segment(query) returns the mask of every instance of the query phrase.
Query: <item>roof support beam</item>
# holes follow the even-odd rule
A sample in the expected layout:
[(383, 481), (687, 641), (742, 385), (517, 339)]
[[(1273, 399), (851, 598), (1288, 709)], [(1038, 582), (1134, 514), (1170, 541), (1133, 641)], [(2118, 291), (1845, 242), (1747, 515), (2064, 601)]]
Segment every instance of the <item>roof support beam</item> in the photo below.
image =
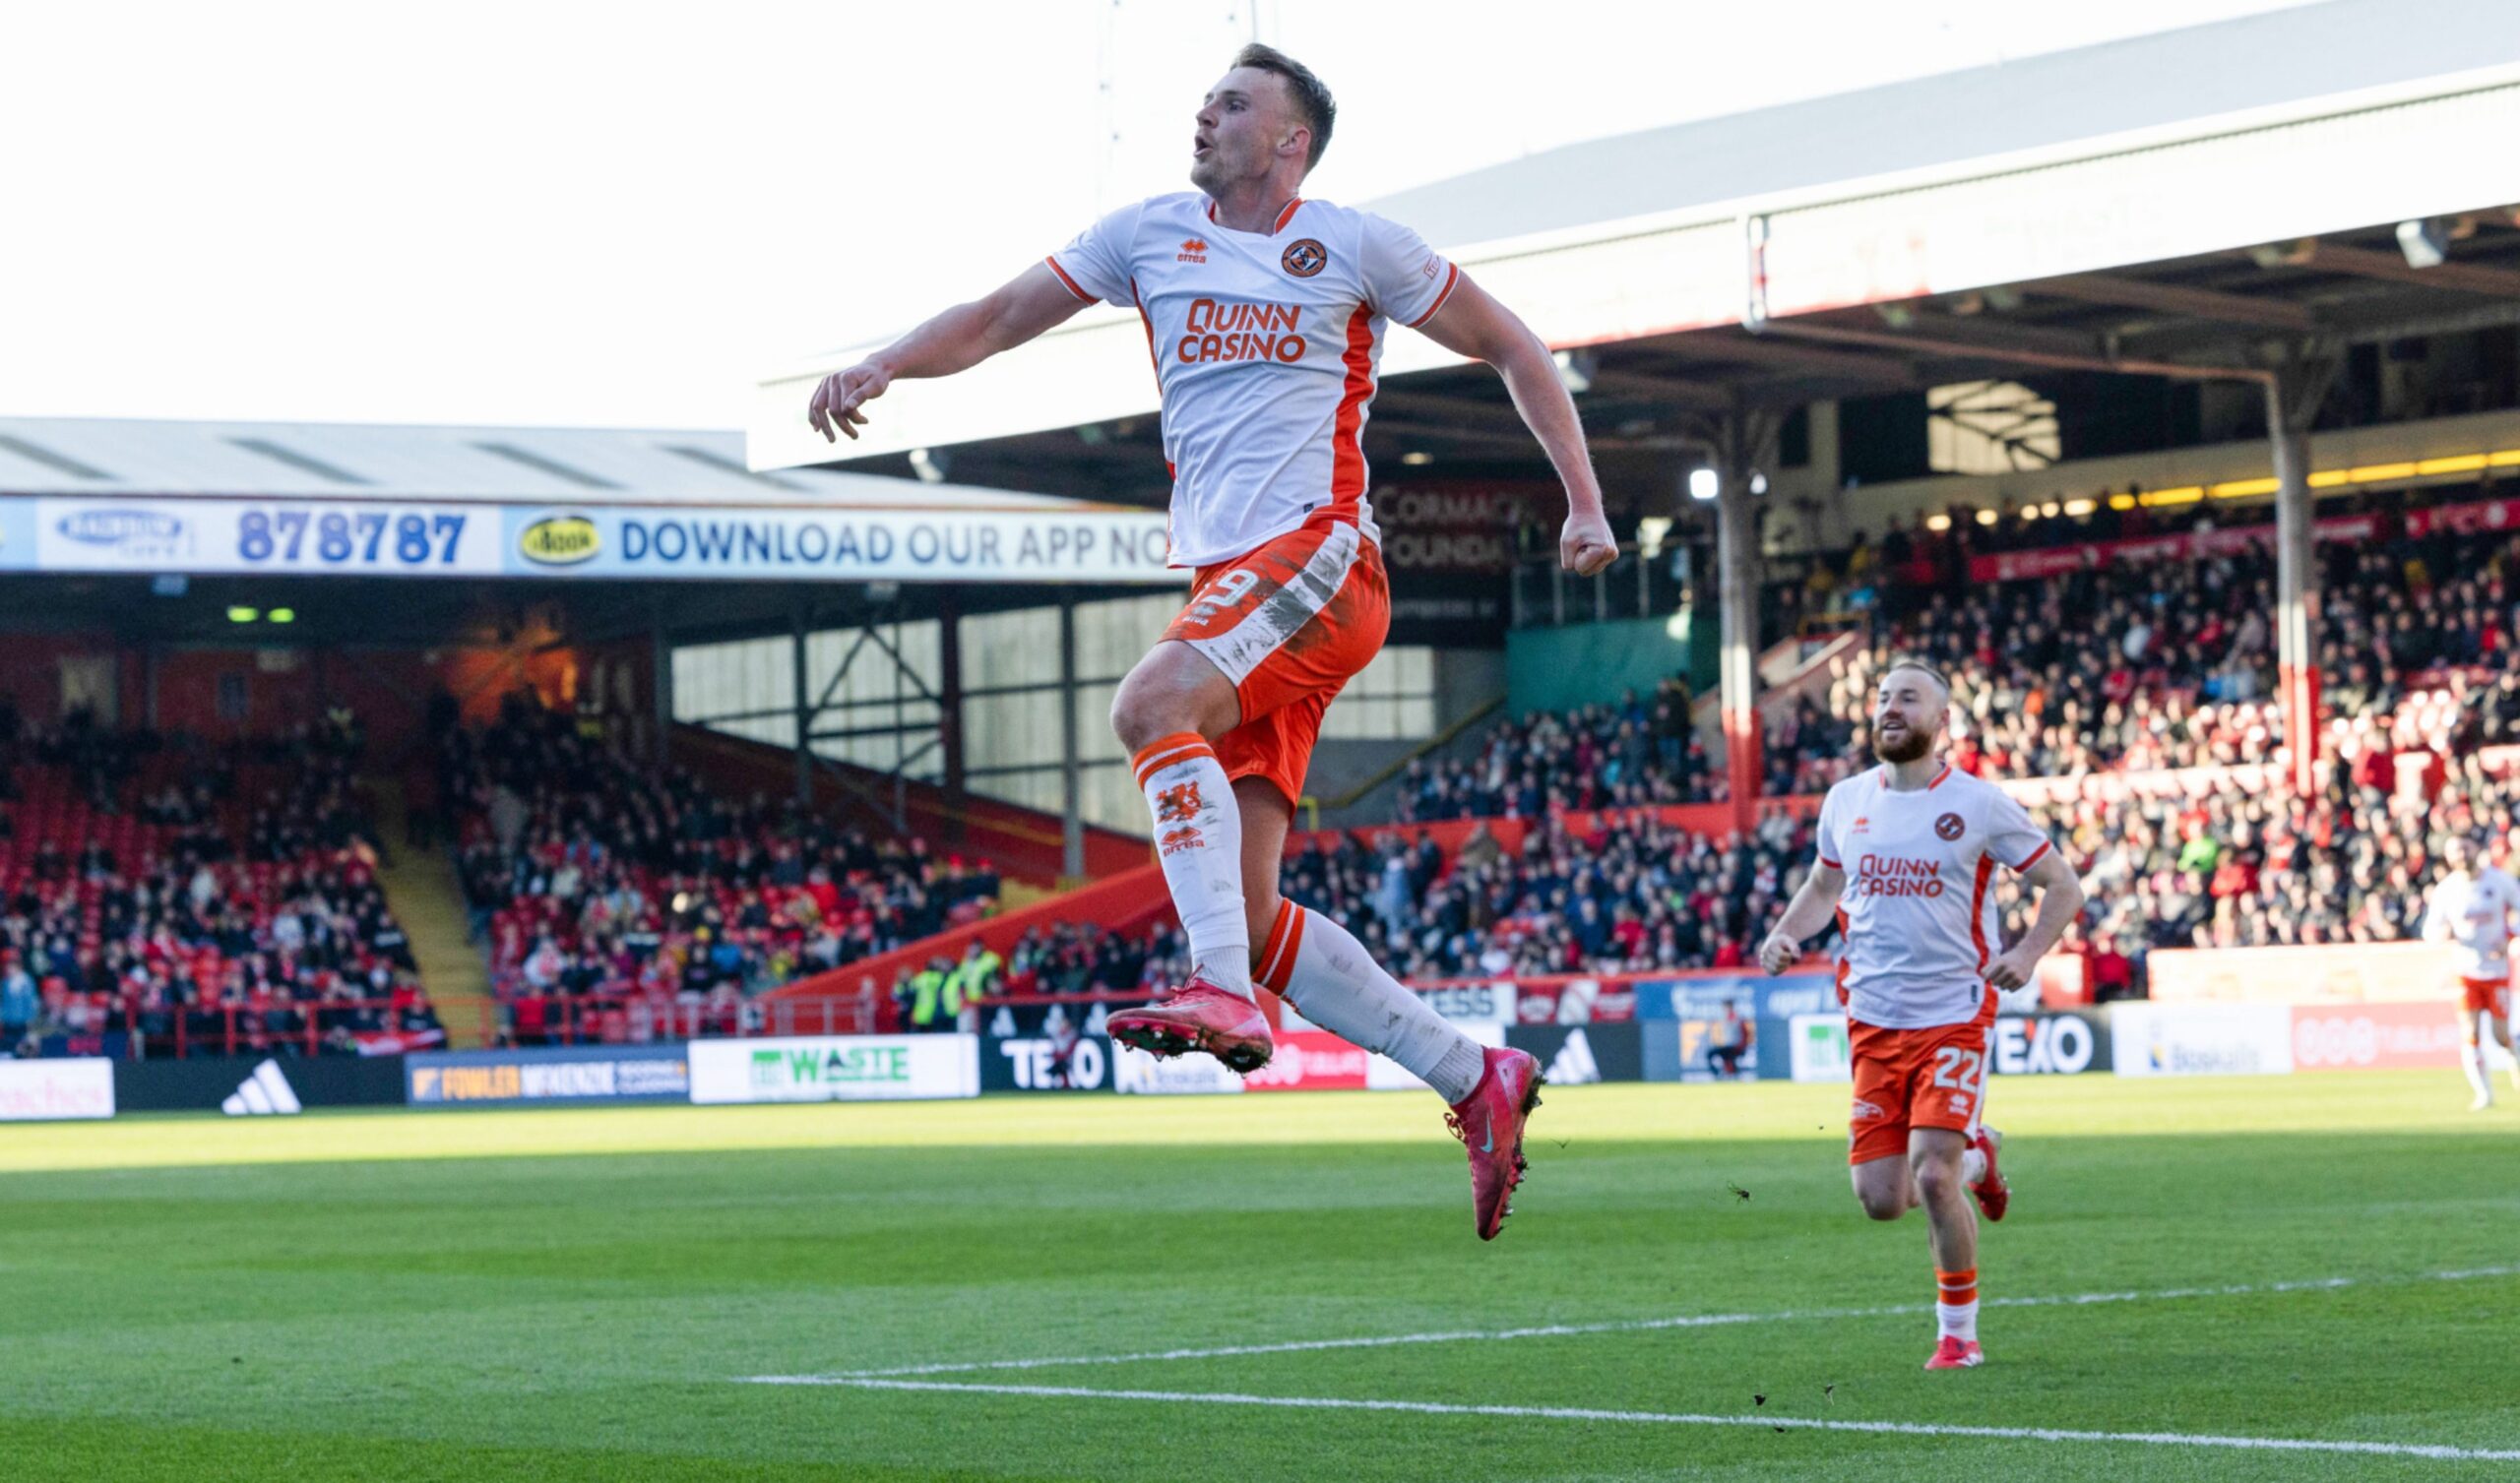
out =
[(1369, 435), (1375, 433), (1409, 438), (1495, 445), (1512, 445), (1537, 453), (1539, 446), (1528, 431), (1517, 425), (1477, 426), (1418, 420), (1408, 417), (1373, 416), (1365, 428)]
[(1897, 348), (1940, 358), (1994, 360), (2045, 368), (2161, 376), (2174, 379), (2266, 381), (2270, 373), (2253, 368), (2186, 364), (2108, 357), (2094, 353), (2058, 353), (2025, 347), (2006, 349), (1987, 344), (1945, 341), (1903, 332), (1859, 330), (1794, 319), (1769, 320), (1763, 333), (1827, 341)]
[(1894, 331), (1887, 343), (1894, 348), (1907, 344), (1928, 354), (2011, 357), (2023, 353), (2091, 358), (2100, 353), (2100, 340), (2091, 333), (2018, 323), (1983, 314), (1964, 317), (1907, 305), (1888, 305), (1885, 314), (1847, 315), (1824, 323), (1869, 331), (1876, 323)]
[(2257, 297), (2187, 286), (2095, 274), (2067, 276), (2019, 285), (2025, 292), (2082, 302), (2141, 308), (2233, 324), (2252, 325), (2303, 333), (2314, 329), (2314, 316), (2306, 306), (2284, 300)]
[(1695, 381), (1675, 379), (1623, 370), (1602, 369), (1595, 372), (1591, 379), (1591, 389), (1624, 398), (1648, 400), (1699, 411), (1717, 410), (1731, 403), (1722, 388)]
[[(1875, 380), (1903, 384), (1914, 379), (1908, 366), (1887, 358), (1778, 343), (1748, 335), (1696, 333), (1660, 339), (1638, 347), (1694, 361), (1744, 364), (1806, 376), (1848, 380)], [(1729, 408), (1721, 393), (1709, 388), (1712, 401), (1709, 410)]]
[(2401, 254), (2320, 241), (2305, 264), (2296, 266), (2421, 286), (2508, 298), (2520, 296), (2520, 272), (2447, 261), (2434, 267), (2419, 269), (2409, 265)]

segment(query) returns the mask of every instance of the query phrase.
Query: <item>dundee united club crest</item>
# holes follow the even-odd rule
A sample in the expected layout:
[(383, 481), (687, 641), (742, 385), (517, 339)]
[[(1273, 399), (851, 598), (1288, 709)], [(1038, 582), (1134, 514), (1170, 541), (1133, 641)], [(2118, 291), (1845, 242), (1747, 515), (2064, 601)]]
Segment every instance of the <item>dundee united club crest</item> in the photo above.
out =
[(1290, 245), (1282, 256), (1282, 267), (1292, 276), (1307, 278), (1318, 275), (1328, 263), (1327, 251), (1316, 239), (1304, 238)]

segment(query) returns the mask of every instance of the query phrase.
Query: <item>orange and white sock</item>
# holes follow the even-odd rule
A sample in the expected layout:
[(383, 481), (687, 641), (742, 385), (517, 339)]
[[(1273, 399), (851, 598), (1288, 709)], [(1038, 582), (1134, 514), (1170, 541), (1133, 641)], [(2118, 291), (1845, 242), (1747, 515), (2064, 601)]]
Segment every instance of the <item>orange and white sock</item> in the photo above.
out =
[(1182, 732), (1162, 738), (1136, 753), (1132, 769), (1152, 811), (1158, 854), (1171, 897), (1188, 939), (1196, 972), (1216, 986), (1250, 999), (1250, 957), (1240, 866), (1240, 818), (1228, 776), (1210, 744), (1196, 733)]
[(1260, 984), (1281, 995), (1305, 1018), (1365, 1050), (1383, 1054), (1428, 1083), (1450, 1105), (1469, 1099), (1484, 1073), (1485, 1059), (1481, 1046), (1377, 964), (1360, 942), (1334, 920), (1290, 902), (1283, 902), (1255, 963)]
[(1965, 1341), (1976, 1341), (1979, 1299), (1976, 1268), (1972, 1267), (1961, 1271), (1937, 1270), (1937, 1293), (1936, 1312), (1939, 1335), (1956, 1337)]

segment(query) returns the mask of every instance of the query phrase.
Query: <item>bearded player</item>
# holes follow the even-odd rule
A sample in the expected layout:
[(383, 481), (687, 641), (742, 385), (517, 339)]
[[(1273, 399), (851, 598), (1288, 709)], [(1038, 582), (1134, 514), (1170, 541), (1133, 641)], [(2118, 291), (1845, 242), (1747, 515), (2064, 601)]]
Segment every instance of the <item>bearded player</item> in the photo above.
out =
[[(2462, 1067), (2474, 1092), (2473, 1111), (2490, 1108), (2493, 1098), (2482, 1042), (2488, 1036), (2507, 1052), (2512, 1050), (2509, 948), (2513, 912), (2520, 912), (2520, 883), (2490, 864), (2480, 864), (2474, 843), (2454, 834), (2443, 847), (2446, 871), (2429, 892), (2422, 931), (2426, 940), (2454, 942), (2461, 998), (2458, 1016), (2462, 1037)], [(2515, 1089), (2520, 1089), (2520, 1059), (2515, 1059), (2512, 1073)]]
[[(1971, 1196), (1990, 1222), (2003, 1218), (2009, 1192), (1995, 1162), (2001, 1137), (1982, 1123), (1996, 995), (2023, 987), (2085, 901), (2078, 879), (2018, 803), (1996, 786), (1954, 770), (1938, 756), (1951, 706), (1947, 680), (1927, 665), (1904, 660), (1882, 674), (1873, 720), (1874, 751), (1882, 766), (1832, 786), (1820, 812), (1816, 864), (1759, 952), (1769, 973), (1782, 972), (1834, 914), (1844, 938), (1837, 983), (1849, 1020), (1854, 1078), (1850, 1161), (1856, 1195), (1872, 1219), (1895, 1220), (1919, 1205), (1925, 1208), (1936, 1274), (1938, 1341), (1926, 1369), (1966, 1369), (1984, 1361), (1977, 1335), (1977, 1221)], [(1998, 955), (1999, 924), (1989, 886), (1998, 865), (2022, 876), (2041, 892), (2037, 918), (2021, 943)]]
[(952, 375), (1040, 335), (1095, 301), (1133, 308), (1144, 321), (1161, 390), (1165, 451), (1174, 472), (1169, 521), (1173, 564), (1196, 570), (1189, 604), (1117, 690), (1111, 719), (1151, 809), (1160, 859), (1195, 961), (1188, 984), (1152, 1005), (1110, 1019), (1112, 1037), (1162, 1056), (1200, 1050), (1246, 1074), (1268, 1063), (1274, 1044), (1254, 985), (1277, 992), (1309, 1020), (1409, 1069), (1453, 1106), (1448, 1122), (1469, 1147), (1476, 1226), (1482, 1240), (1496, 1235), (1523, 1168), (1523, 1124), (1538, 1100), (1539, 1064), (1525, 1051), (1482, 1048), (1403, 987), (1340, 924), (1282, 899), (1277, 884), (1285, 843), (1326, 705), (1381, 648), (1390, 610), (1361, 442), (1388, 324), (1395, 321), (1498, 371), (1568, 492), (1560, 562), (1581, 576), (1600, 572), (1617, 556), (1575, 409), (1545, 347), (1524, 324), (1406, 226), (1299, 195), (1330, 139), (1336, 105), (1313, 74), (1273, 48), (1247, 46), (1197, 109), (1190, 180), (1197, 189), (1124, 206), (987, 297), (948, 310), (816, 389), (808, 417), (827, 439), (866, 421), (862, 406), (899, 378)]

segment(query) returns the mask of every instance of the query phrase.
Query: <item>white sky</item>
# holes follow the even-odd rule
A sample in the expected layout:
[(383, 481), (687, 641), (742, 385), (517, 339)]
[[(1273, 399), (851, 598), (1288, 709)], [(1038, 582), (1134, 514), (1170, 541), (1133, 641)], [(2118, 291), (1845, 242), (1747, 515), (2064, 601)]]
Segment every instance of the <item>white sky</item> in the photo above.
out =
[(1258, 33), (1313, 66), (1340, 98), (1340, 128), (1307, 193), (1352, 203), (1551, 146), (2295, 4), (2295, 0), (932, 0), (909, 5), (557, 3), (80, 3), (0, 8), (0, 414), (735, 427), (751, 378), (801, 353), (882, 335), (1012, 275), (1113, 203), (1185, 186), (1190, 111), (1237, 45)]

